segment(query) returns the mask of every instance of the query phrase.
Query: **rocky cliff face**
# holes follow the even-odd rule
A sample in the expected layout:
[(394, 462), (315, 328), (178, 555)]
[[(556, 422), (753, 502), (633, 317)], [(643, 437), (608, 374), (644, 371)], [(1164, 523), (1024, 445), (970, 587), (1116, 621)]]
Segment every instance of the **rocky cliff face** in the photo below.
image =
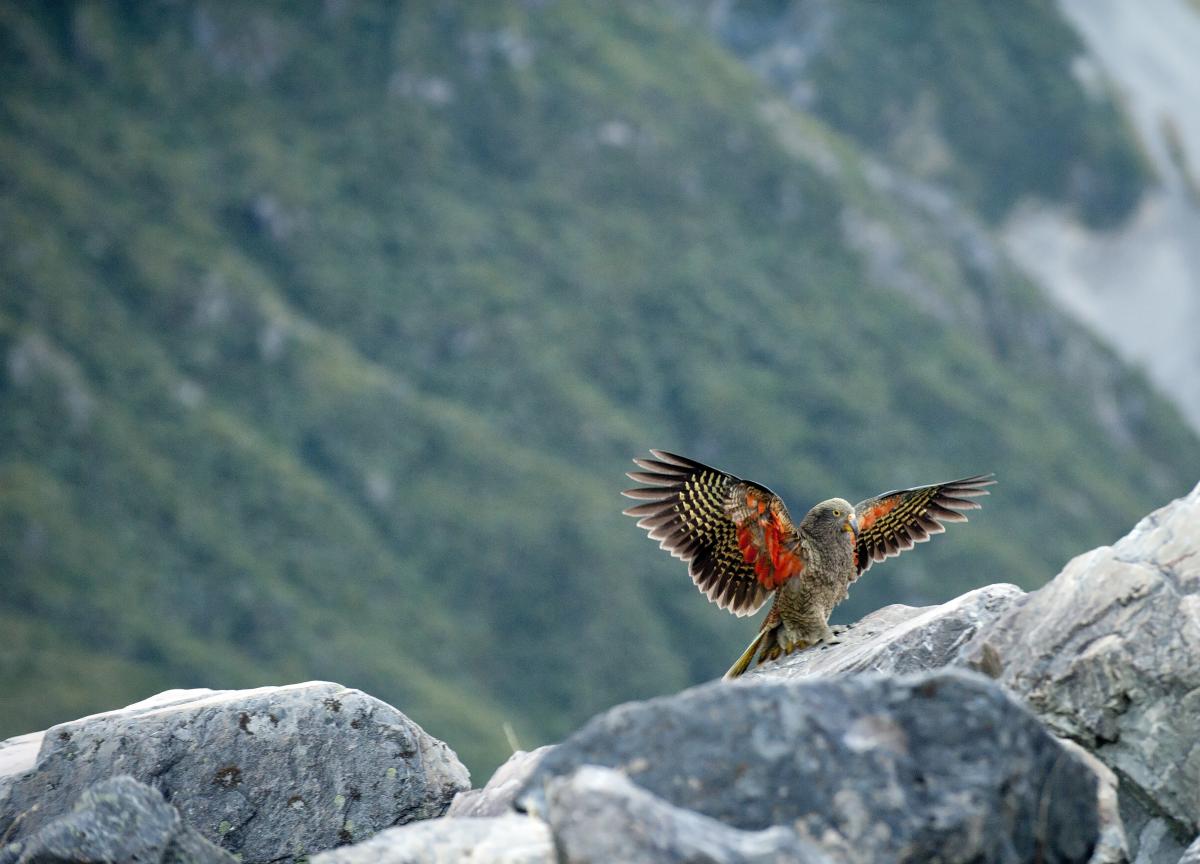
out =
[(485, 787), (472, 791), (454, 755), (397, 711), (360, 693), (325, 684), (223, 693), (167, 693), (153, 701), (0, 743), (0, 864), (64, 861), (229, 861), (284, 861), (315, 853), (314, 864), (444, 861), (551, 862), (963, 862), (1192, 863), (1200, 844), (1200, 496), (1200, 488), (1146, 518), (1118, 543), (1078, 557), (1044, 588), (1027, 594), (1010, 585), (991, 585), (934, 608), (882, 608), (850, 627), (841, 644), (811, 650), (755, 670), (738, 683), (714, 682), (675, 695), (613, 707), (556, 746), (514, 756)]

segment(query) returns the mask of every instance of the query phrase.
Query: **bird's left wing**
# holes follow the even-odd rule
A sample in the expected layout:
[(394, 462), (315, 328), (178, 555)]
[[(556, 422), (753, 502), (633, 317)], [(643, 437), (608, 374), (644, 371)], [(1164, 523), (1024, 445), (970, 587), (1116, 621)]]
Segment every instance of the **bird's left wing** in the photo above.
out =
[(757, 611), (772, 591), (805, 569), (802, 552), (792, 521), (781, 499), (767, 488), (684, 457), (659, 450), (650, 451), (656, 458), (633, 460), (642, 470), (628, 473), (629, 478), (648, 485), (625, 491), (623, 495), (646, 502), (624, 510), (665, 550), (687, 562), (690, 575), (699, 589), (715, 604), (741, 617)]
[(944, 532), (943, 522), (965, 522), (968, 518), (960, 511), (979, 508), (980, 504), (970, 499), (989, 494), (986, 488), (994, 483), (993, 475), (987, 474), (926, 486), (888, 492), (863, 501), (855, 506), (858, 529), (856, 544), (857, 575), (862, 575), (873, 563), (895, 556), (921, 542), (927, 541), (931, 535)]

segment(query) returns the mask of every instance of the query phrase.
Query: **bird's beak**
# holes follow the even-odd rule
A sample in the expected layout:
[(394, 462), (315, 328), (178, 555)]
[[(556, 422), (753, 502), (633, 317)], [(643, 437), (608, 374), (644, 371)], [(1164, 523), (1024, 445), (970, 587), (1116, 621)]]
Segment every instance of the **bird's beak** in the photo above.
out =
[(852, 538), (856, 539), (858, 532), (858, 520), (854, 514), (847, 515), (847, 517), (842, 530), (845, 532), (851, 533)]

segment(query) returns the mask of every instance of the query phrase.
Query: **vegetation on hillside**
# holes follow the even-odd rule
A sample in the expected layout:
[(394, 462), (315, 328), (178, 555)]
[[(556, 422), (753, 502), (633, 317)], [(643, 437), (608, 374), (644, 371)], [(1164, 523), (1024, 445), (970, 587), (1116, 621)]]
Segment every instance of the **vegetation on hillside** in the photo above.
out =
[(887, 225), (948, 310), (978, 289), (965, 267), (916, 242), (912, 216), (867, 183), (856, 146), (798, 111), (786, 117), (839, 164), (792, 146), (763, 108), (777, 98), (734, 57), (693, 25), (655, 6), (564, 3), (412, 4), (0, 3), (0, 561), (0, 737), (130, 701), (171, 686), (233, 687), (327, 677), (394, 702), (481, 771), (505, 756), (504, 720), (526, 747), (548, 741), (612, 702), (670, 690), (720, 673), (754, 630), (707, 604), (680, 569), (619, 514), (627, 459), (653, 445), (678, 450), (772, 485), (798, 510), (834, 493), (857, 499), (893, 487), (994, 469), (1002, 481), (978, 518), (913, 554), (871, 570), (841, 612), (843, 620), (886, 602), (931, 602), (989, 581), (1039, 584), (1073, 554), (1115, 538), (1143, 513), (1194, 483), (1200, 445), (1137, 375), (1122, 371), (1102, 411), (1072, 357), (1118, 369), (1101, 348), (1067, 327), (1014, 277), (987, 284), (993, 296), (975, 326), (873, 278), (842, 217), (854, 210)]
[(784, 93), (869, 149), (915, 174), (952, 186), (990, 220), (998, 220), (1027, 195), (1072, 204), (1086, 223), (1098, 227), (1114, 225), (1131, 212), (1151, 174), (1132, 128), (1098, 78), (1091, 80), (1079, 71), (1085, 48), (1052, 0), (1019, 0), (1002, 4), (951, 3), (923, 0), (899, 4), (857, 0), (828, 4), (789, 0), (737, 0), (714, 9), (709, 0), (669, 0), (715, 24), (720, 39)]

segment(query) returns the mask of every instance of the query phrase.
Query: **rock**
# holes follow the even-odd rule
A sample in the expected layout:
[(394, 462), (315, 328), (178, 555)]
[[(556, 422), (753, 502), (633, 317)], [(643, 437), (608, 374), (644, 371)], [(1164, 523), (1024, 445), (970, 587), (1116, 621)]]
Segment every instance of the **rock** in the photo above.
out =
[(1178, 864), (1200, 864), (1200, 835), (1187, 848), (1178, 862)]
[(1021, 698), (1058, 734), (1078, 741), (1111, 768), (1120, 780), (1122, 809), (1136, 854), (1148, 820), (1163, 819), (1179, 850), (1200, 831), (1200, 490), (1198, 486), (1191, 494), (1150, 515), (1113, 547), (1103, 547), (1072, 560), (1055, 580), (1017, 602), (963, 648), (962, 660), (992, 675)]
[(0, 741), (0, 785), (7, 789), (7, 781), (14, 775), (20, 775), (32, 768), (36, 762), (36, 758), (44, 737), (45, 732), (35, 732)]
[(80, 795), (73, 811), (49, 822), (29, 838), (0, 849), (0, 864), (85, 864), (89, 862), (108, 864), (149, 864), (186, 861), (195, 864), (236, 864), (232, 855), (204, 839), (191, 827), (183, 823), (177, 810), (165, 801), (159, 792), (127, 776), (117, 776), (95, 784)]
[(0, 835), (22, 840), (67, 812), (70, 804), (88, 785), (117, 774), (127, 774), (158, 789), (203, 836), (248, 862), (282, 862), (366, 837), (386, 827), (440, 815), (457, 792), (469, 787), (468, 773), (452, 752), (393, 707), (362, 693), (326, 682), (238, 691), (173, 691), (128, 708), (56, 726), (46, 732), (34, 768), (0, 782)]
[(482, 864), (559, 864), (550, 830), (542, 820), (512, 813), (503, 816), (455, 819), (435, 819), (383, 831), (362, 843), (319, 854), (310, 858), (311, 864), (457, 864), (464, 861), (473, 861)]
[(771, 864), (782, 861), (794, 864), (835, 864), (853, 859), (831, 856), (810, 840), (799, 836), (796, 831), (779, 825), (758, 831), (740, 830), (703, 815), (676, 807), (644, 790), (615, 770), (585, 765), (571, 775), (548, 780), (546, 795), (547, 818), (554, 832), (562, 862), (566, 864), (607, 864), (612, 861), (627, 864), (659, 864), (663, 862), (703, 862), (707, 864)]
[(552, 750), (552, 745), (547, 745), (529, 752), (517, 751), (497, 769), (483, 788), (458, 792), (445, 815), (451, 817), (482, 817), (499, 816), (512, 812), (515, 796), (544, 756)]
[(906, 673), (932, 670), (957, 662), (960, 650), (982, 629), (987, 627), (1025, 594), (1019, 587), (1008, 584), (994, 584), (967, 593), (942, 605), (919, 608), (897, 605), (885, 607), (868, 615), (840, 634), (841, 644), (821, 646), (789, 655), (776, 662), (756, 667), (745, 677), (766, 677), (784, 680), (812, 675), (872, 671)]
[(830, 851), (852, 850), (858, 861), (968, 861), (1088, 861), (1099, 834), (1096, 777), (1084, 763), (1050, 736), (1026, 710), (984, 677), (946, 670), (905, 677), (873, 675), (793, 681), (715, 682), (674, 696), (620, 706), (594, 719), (544, 757), (517, 798), (517, 805), (534, 814), (548, 813), (554, 781), (591, 764), (618, 769), (640, 787), (677, 808), (692, 810), (742, 831), (763, 831), (775, 825), (788, 826)]
[(1120, 800), (1123, 820), (1131, 852), (1126, 859), (1135, 864), (1176, 864), (1184, 853), (1186, 841), (1180, 841), (1167, 820), (1151, 815), (1145, 807), (1133, 801), (1129, 795)]
[(1100, 834), (1090, 864), (1124, 864), (1129, 860), (1127, 839), (1119, 809), (1118, 780), (1111, 770), (1096, 757), (1076, 743), (1068, 739), (1058, 739), (1060, 744), (1080, 758), (1093, 772), (1098, 779), (1097, 796), (1097, 810), (1100, 827)]

